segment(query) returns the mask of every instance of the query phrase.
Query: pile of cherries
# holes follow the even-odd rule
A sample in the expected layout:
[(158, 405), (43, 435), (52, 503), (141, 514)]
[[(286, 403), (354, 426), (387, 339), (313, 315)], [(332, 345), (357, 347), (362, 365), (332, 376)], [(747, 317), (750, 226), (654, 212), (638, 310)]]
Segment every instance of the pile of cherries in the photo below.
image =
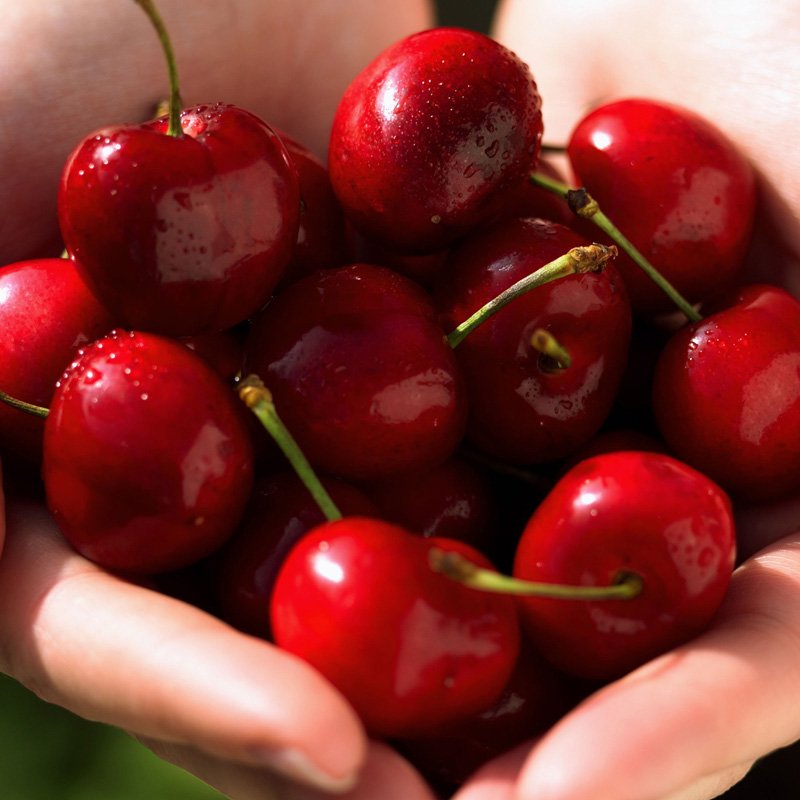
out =
[(142, 124), (108, 127), (79, 142), (64, 168), (57, 208), (67, 258), (41, 258), (0, 268), (0, 429), (0, 449), (7, 464), (34, 463), (47, 504), (68, 542), (94, 562), (200, 605), (236, 626), (304, 657), (346, 695), (372, 734), (394, 741), (435, 780), (451, 786), (492, 755), (544, 730), (581, 696), (705, 630), (724, 598), (735, 561), (734, 504), (778, 499), (800, 490), (800, 303), (779, 287), (741, 283), (755, 209), (754, 171), (720, 130), (686, 109), (644, 99), (623, 99), (597, 108), (578, 121), (566, 147), (572, 190), (541, 157), (542, 104), (530, 69), (508, 49), (476, 32), (443, 27), (415, 34), (386, 49), (346, 90), (334, 119), (327, 167), (302, 145), (243, 109), (223, 103), (181, 109), (175, 85), (169, 115)]

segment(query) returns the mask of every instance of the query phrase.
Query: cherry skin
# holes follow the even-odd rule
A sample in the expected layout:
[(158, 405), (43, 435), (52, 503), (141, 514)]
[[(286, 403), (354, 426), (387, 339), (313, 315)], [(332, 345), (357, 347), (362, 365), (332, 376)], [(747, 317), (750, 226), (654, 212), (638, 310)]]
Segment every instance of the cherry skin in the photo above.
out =
[[(0, 268), (0, 390), (17, 399), (40, 407), (49, 407), (57, 381), (74, 356), (78, 348), (109, 332), (117, 322), (88, 289), (72, 260), (57, 258), (47, 258), (20, 262)], [(5, 456), (12, 455), (37, 464), (41, 461), (44, 420), (0, 403), (0, 449)]]
[[(752, 166), (725, 135), (711, 123), (687, 109), (657, 101), (632, 98), (601, 105), (581, 119), (570, 136), (567, 151), (578, 184), (586, 188), (606, 214), (661, 273), (690, 302), (699, 302), (736, 283), (750, 239), (755, 205), (755, 184)], [(673, 310), (670, 299), (623, 253), (618, 263), (628, 285), (634, 310), (645, 316)]]
[(511, 597), (472, 590), (432, 570), (428, 557), (433, 546), (456, 550), (487, 564), (479, 554), (464, 543), (422, 538), (402, 528), (372, 518), (352, 517), (324, 524), (307, 533), (290, 552), (277, 578), (272, 597), (271, 618), (275, 641), (281, 647), (305, 659), (343, 692), (373, 735), (386, 737), (415, 736), (432, 726), (465, 717), (487, 707), (502, 692), (516, 661), (520, 642), (515, 601)]
[(536, 166), (542, 133), (541, 99), (529, 69), (516, 55), (481, 33), (453, 28), (436, 28), (404, 38), (384, 51), (354, 79), (343, 95), (334, 118), (329, 149), (329, 170), (333, 187), (349, 219), (365, 234), (403, 251), (430, 252), (440, 250), (474, 226), (495, 216), (504, 205), (504, 194)]
[(66, 539), (85, 557), (111, 570), (144, 574), (177, 569), (196, 561), (218, 548), (233, 532), (243, 512), (252, 486), (252, 450), (244, 421), (243, 406), (213, 369), (181, 343), (153, 334), (117, 330), (81, 350), (58, 384), (45, 426), (42, 474), (49, 508)]
[(286, 268), (297, 238), (300, 204), (298, 176), (278, 135), (262, 120), (239, 107), (219, 104), (192, 107), (181, 112), (182, 136), (167, 135), (166, 117), (140, 125), (109, 127), (85, 138), (70, 155), (63, 172), (58, 199), (59, 223), (67, 250), (78, 259), (85, 279), (105, 305), (116, 312), (128, 327), (179, 336), (225, 330), (246, 319), (266, 303)]
[(498, 512), (492, 486), (487, 475), (462, 458), (455, 456), (427, 470), (401, 476), (368, 486), (367, 493), (380, 509), (381, 517), (425, 537), (443, 537), (467, 542), (480, 551), (486, 553), (495, 537)]
[[(612, 263), (601, 272), (570, 275), (539, 287), (519, 297), (470, 333), (454, 351), (468, 385), (469, 403), (468, 437), (477, 448), (497, 459), (514, 464), (534, 464), (565, 457), (584, 445), (599, 429), (611, 409), (626, 362), (631, 328), (631, 313), (625, 287)], [(475, 310), (520, 279), (571, 249), (588, 242), (565, 226), (536, 219), (508, 219), (473, 233), (454, 250), (445, 278), (433, 291), (447, 331), (469, 317)], [(563, 368), (539, 352), (531, 343), (531, 336), (538, 327), (548, 330), (571, 355), (572, 365)]]
[[(221, 616), (228, 622), (243, 631), (262, 638), (270, 637), (269, 604), (275, 579), (288, 552), (305, 533), (324, 522), (325, 517), (309, 492), (293, 471), (283, 471), (263, 476), (257, 481), (243, 519), (235, 534), (219, 553), (218, 597)], [(377, 516), (377, 508), (362, 491), (339, 480), (323, 477), (322, 482), (337, 507), (344, 515)]]
[(617, 678), (653, 657), (693, 637), (707, 627), (725, 596), (735, 560), (735, 535), (730, 501), (726, 493), (701, 473), (665, 454), (640, 451), (619, 451), (588, 458), (565, 474), (535, 511), (520, 538), (514, 562), (514, 576), (528, 580), (573, 585), (609, 586), (622, 574), (633, 573), (641, 577), (642, 590), (635, 599), (591, 601), (525, 597), (520, 600), (521, 619), (536, 648), (564, 672), (599, 681)]
[(449, 458), (462, 437), (467, 416), (462, 378), (451, 349), (445, 341), (430, 299), (418, 285), (388, 269), (368, 264), (355, 264), (317, 273), (284, 289), (255, 320), (245, 349), (245, 372), (258, 375), (273, 395), (277, 412), (312, 465), (326, 473), (354, 481), (376, 481), (432, 466)]
[(673, 452), (720, 483), (737, 499), (757, 501), (784, 497), (800, 489), (800, 302), (781, 288), (762, 284), (744, 287), (720, 303), (720, 309), (698, 322), (681, 328), (666, 344), (657, 363), (653, 384), (653, 409), (660, 431)]

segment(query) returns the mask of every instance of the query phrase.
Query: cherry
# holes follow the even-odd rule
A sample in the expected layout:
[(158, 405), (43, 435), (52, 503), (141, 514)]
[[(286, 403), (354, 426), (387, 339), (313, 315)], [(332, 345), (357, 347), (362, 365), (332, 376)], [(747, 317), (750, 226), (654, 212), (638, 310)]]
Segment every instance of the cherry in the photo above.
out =
[[(482, 451), (502, 461), (519, 464), (532, 464), (565, 457), (587, 442), (597, 432), (610, 411), (625, 366), (631, 327), (631, 312), (624, 286), (612, 263), (599, 272), (571, 275), (541, 286), (515, 300), (467, 336), (455, 351), (466, 380), (469, 394), (468, 438)], [(442, 324), (451, 329), (485, 302), (568, 249), (588, 243), (577, 234), (560, 224), (534, 219), (509, 219), (484, 228), (467, 237), (452, 253), (446, 276), (433, 292), (442, 316)], [(533, 345), (532, 335), (543, 328), (563, 346), (572, 361), (567, 367)]]
[[(292, 546), (308, 531), (325, 521), (325, 516), (309, 492), (293, 471), (283, 471), (263, 476), (257, 481), (244, 517), (236, 532), (219, 554), (218, 596), (221, 616), (240, 630), (264, 638), (270, 637), (269, 603), (274, 583), (282, 563)], [(377, 516), (377, 509), (363, 492), (343, 482), (325, 477), (323, 483), (337, 507), (346, 515)]]
[(386, 49), (354, 79), (343, 95), (334, 118), (329, 149), (329, 168), (332, 184), (349, 219), (367, 235), (403, 251), (426, 252), (441, 250), (472, 227), (497, 215), (504, 206), (504, 194), (536, 166), (542, 133), (541, 100), (529, 68), (514, 54), (482, 33), (454, 28), (436, 28), (409, 36)]
[(58, 195), (58, 219), (66, 248), (77, 260), (94, 293), (130, 327), (178, 336), (224, 330), (242, 322), (266, 303), (289, 262), (297, 238), (300, 209), (299, 178), (280, 137), (264, 121), (244, 109), (222, 103), (200, 105), (181, 111), (175, 58), (163, 23), (149, 0), (137, 0), (158, 32), (170, 74), (169, 115), (140, 125), (117, 125), (97, 131), (78, 144), (65, 163)]
[(471, 590), (431, 570), (428, 559), (432, 547), (454, 549), (481, 563), (488, 564), (474, 549), (458, 541), (425, 539), (397, 526), (373, 518), (351, 517), (320, 525), (300, 539), (283, 564), (272, 594), (271, 619), (276, 644), (306, 660), (344, 693), (373, 735), (391, 737), (419, 735), (425, 729), (484, 710), (502, 692), (517, 659), (519, 635), (514, 598)]
[(699, 322), (682, 327), (666, 344), (657, 363), (653, 384), (653, 409), (660, 430), (673, 452), (720, 483), (738, 499), (754, 501), (778, 498), (797, 491), (800, 486), (800, 302), (781, 288), (760, 284), (742, 288), (719, 302), (719, 308)]
[(348, 259), (348, 247), (344, 214), (333, 191), (325, 164), (305, 146), (282, 131), (277, 131), (298, 174), (301, 202), (297, 240), (279, 287), (310, 274), (318, 269), (344, 265)]
[[(57, 381), (79, 347), (107, 333), (114, 327), (115, 321), (111, 314), (101, 305), (83, 282), (73, 261), (59, 258), (47, 258), (14, 263), (0, 270), (0, 390), (17, 399), (42, 408), (49, 406)], [(35, 463), (40, 462), (44, 424), (41, 417), (22, 412), (0, 402), (0, 447), (4, 455), (13, 455)]]
[(608, 680), (623, 675), (643, 662), (693, 637), (710, 623), (727, 591), (735, 556), (735, 534), (729, 498), (718, 486), (700, 472), (664, 454), (640, 451), (619, 451), (588, 458), (565, 473), (533, 514), (518, 543), (513, 574), (527, 581), (605, 588), (628, 574), (641, 579), (641, 591), (635, 598), (622, 600), (574, 600), (529, 597), (519, 600), (522, 622), (539, 651), (565, 672), (593, 680)]
[(444, 537), (467, 542), (482, 552), (487, 552), (497, 534), (496, 527), (498, 511), (492, 485), (484, 472), (464, 459), (456, 456), (427, 470), (401, 476), (369, 486), (367, 490), (370, 497), (377, 505), (383, 518), (426, 537)]
[(320, 272), (285, 288), (255, 319), (245, 348), (245, 372), (258, 375), (272, 394), (279, 414), (312, 465), (326, 473), (357, 481), (375, 481), (432, 466), (449, 457), (462, 437), (467, 416), (461, 373), (438, 325), (431, 301), (418, 285), (388, 269), (368, 264), (356, 264)]
[(154, 334), (117, 330), (82, 349), (58, 383), (45, 426), (42, 473), (48, 505), (64, 535), (79, 553), (109, 569), (134, 573), (153, 573), (176, 569), (198, 560), (220, 546), (233, 532), (245, 508), (252, 484), (252, 449), (243, 420), (245, 410), (232, 391), (202, 359), (180, 343)]
[[(755, 208), (755, 183), (753, 167), (718, 128), (692, 111), (655, 100), (632, 98), (607, 103), (591, 111), (578, 122), (570, 137), (567, 150), (577, 183), (585, 187), (603, 210), (660, 273), (691, 302), (702, 301), (736, 282), (749, 244)], [(624, 254), (619, 260), (636, 312), (647, 315), (673, 310), (669, 298)]]

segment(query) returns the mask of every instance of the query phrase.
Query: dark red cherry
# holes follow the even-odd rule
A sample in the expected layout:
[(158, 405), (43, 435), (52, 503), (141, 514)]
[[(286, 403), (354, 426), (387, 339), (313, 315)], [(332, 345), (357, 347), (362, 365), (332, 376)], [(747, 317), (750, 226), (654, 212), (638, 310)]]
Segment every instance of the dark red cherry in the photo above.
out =
[(232, 534), (241, 517), (252, 486), (252, 451), (240, 403), (233, 392), (205, 362), (182, 344), (158, 335), (118, 330), (84, 348), (59, 381), (45, 425), (42, 473), (49, 507), (66, 539), (84, 556), (109, 569), (135, 573), (152, 573), (176, 569), (210, 554)]
[(345, 695), (374, 736), (414, 736), (433, 726), (466, 717), (487, 707), (502, 691), (516, 662), (519, 644), (515, 602), (511, 597), (471, 590), (432, 570), (428, 558), (433, 545), (463, 553), (486, 564), (478, 553), (462, 543), (422, 538), (394, 525), (373, 519), (352, 517), (322, 525), (305, 535), (289, 554), (279, 574), (272, 596), (272, 626), (276, 644), (308, 661)]
[[(73, 261), (59, 258), (47, 258), (16, 263), (0, 268), (0, 390), (17, 399), (36, 406), (49, 407), (57, 381), (74, 356), (78, 348), (109, 332), (116, 321), (91, 293), (79, 274)], [(0, 402), (0, 451), (5, 455), (13, 454), (35, 463), (40, 462), (44, 424), (43, 418), (24, 413)]]
[[(586, 188), (603, 210), (663, 276), (690, 302), (702, 301), (736, 282), (751, 236), (755, 203), (754, 171), (747, 160), (718, 128), (692, 111), (658, 101), (634, 98), (615, 101), (598, 107), (581, 119), (572, 133), (567, 147), (576, 182)], [(634, 310), (646, 315), (675, 309), (669, 298), (623, 253), (617, 262), (627, 282)]]
[(466, 542), (485, 553), (497, 535), (497, 519), (498, 511), (492, 486), (486, 474), (464, 459), (455, 456), (429, 469), (400, 476), (369, 486), (368, 494), (377, 505), (383, 518), (426, 537), (444, 537)]
[[(508, 463), (533, 464), (565, 457), (586, 443), (600, 428), (611, 408), (625, 366), (631, 327), (631, 312), (624, 285), (613, 264), (608, 264), (602, 272), (568, 275), (518, 297), (470, 333), (454, 351), (467, 381), (469, 401), (468, 437), (483, 452)], [(563, 225), (535, 219), (509, 219), (475, 232), (454, 249), (446, 277), (434, 290), (446, 329), (451, 330), (503, 290), (574, 247), (588, 242)], [(533, 346), (532, 336), (539, 329), (545, 329), (565, 348), (572, 360), (568, 367), (559, 363)]]
[(567, 677), (558, 671), (529, 646), (523, 646), (518, 662), (504, 690), (490, 706), (471, 716), (427, 731), (419, 738), (397, 742), (399, 749), (436, 788), (441, 787), (448, 797), (477, 770), (492, 759), (542, 734), (575, 704), (579, 694)]
[(98, 297), (132, 328), (179, 336), (229, 329), (265, 305), (289, 262), (297, 237), (300, 209), (299, 178), (279, 137), (258, 117), (233, 105), (200, 105), (181, 112), (182, 136), (167, 135), (167, 118), (138, 125), (106, 128), (84, 139), (70, 156), (64, 168), (58, 200), (59, 223), (67, 250), (78, 259), (84, 276)]
[(280, 285), (284, 285), (321, 269), (340, 266), (348, 261), (349, 248), (344, 214), (334, 193), (325, 164), (305, 146), (280, 130), (280, 137), (298, 174), (301, 201), (297, 240)]
[(666, 345), (658, 362), (653, 384), (653, 408), (662, 436), (676, 455), (712, 477), (737, 498), (753, 501), (782, 497), (800, 489), (800, 302), (780, 288), (763, 284), (748, 286), (732, 294), (716, 312), (678, 331)]
[(357, 76), (343, 95), (334, 118), (329, 150), (329, 168), (332, 184), (348, 217), (364, 233), (396, 248), (413, 252), (439, 251), (471, 228), (500, 213), (504, 193), (536, 165), (542, 132), (541, 100), (530, 70), (516, 55), (481, 33), (453, 28), (436, 28), (412, 35), (390, 46)]
[[(325, 517), (310, 493), (293, 471), (284, 471), (264, 476), (257, 481), (242, 522), (219, 556), (218, 594), (220, 611), (224, 619), (245, 632), (264, 638), (270, 636), (269, 617), (269, 604), (275, 579), (288, 552), (305, 533), (325, 521)], [(341, 481), (325, 477), (321, 480), (338, 509), (345, 515), (377, 516), (377, 508), (361, 491)]]
[(634, 599), (600, 600), (553, 599), (541, 597), (519, 598), (522, 621), (538, 650), (565, 672), (600, 681), (618, 677), (649, 659), (680, 644), (704, 630), (714, 616), (727, 590), (735, 558), (735, 535), (729, 497), (705, 475), (667, 455), (652, 452), (622, 451), (592, 457), (577, 465), (561, 478), (532, 516), (521, 537), (515, 558), (514, 576), (530, 581), (583, 586), (608, 586), (631, 572), (642, 580), (641, 591)]
[(388, 269), (362, 263), (320, 272), (286, 288), (255, 318), (245, 352), (245, 372), (258, 374), (274, 397), (276, 409), (309, 461), (323, 472), (358, 481), (375, 481), (438, 464), (450, 456), (462, 437), (467, 416), (461, 372), (436, 320), (431, 301), (418, 285)]

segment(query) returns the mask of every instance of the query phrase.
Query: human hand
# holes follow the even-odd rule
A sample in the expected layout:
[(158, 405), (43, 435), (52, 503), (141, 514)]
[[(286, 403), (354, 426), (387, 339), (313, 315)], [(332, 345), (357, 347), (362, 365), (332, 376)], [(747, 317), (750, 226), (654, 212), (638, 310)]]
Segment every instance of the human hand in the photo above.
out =
[[(259, 797), (314, 798), (336, 792), (352, 798), (431, 798), (415, 772), (386, 746), (368, 742), (360, 723), (342, 696), (303, 662), (262, 641), (243, 635), (192, 607), (105, 572), (79, 556), (66, 545), (42, 505), (9, 494), (6, 530), (0, 513), (0, 543), (6, 539), (0, 566), (0, 668), (45, 699), (87, 718), (118, 726), (132, 733), (162, 757), (180, 765), (237, 800)], [(55, 204), (57, 182), (65, 156), (82, 137), (101, 125), (145, 120), (167, 92), (166, 73), (156, 37), (135, 3), (112, 5), (92, 0), (10, 8), (0, 35), (0, 106), (13, 125), (0, 126), (0, 152), (6, 154), (0, 196), (0, 264), (58, 250)], [(348, 80), (383, 45), (431, 22), (424, 1), (376, 6), (370, 2), (312, 4), (299, 18), (292, 2), (237, 2), (192, 8), (173, 0), (158, 3), (175, 43), (185, 104), (219, 99), (248, 108), (323, 154), (332, 110)]]
[[(747, 558), (734, 575), (727, 600), (713, 628), (700, 638), (654, 661), (589, 698), (545, 736), (488, 765), (456, 797), (461, 800), (694, 800), (716, 797), (743, 777), (756, 759), (800, 738), (800, 706), (793, 700), (800, 675), (800, 498), (791, 498), (775, 506), (740, 508), (737, 521), (741, 555)], [(798, 65), (794, 47), (799, 22), (786, 2), (767, 7), (746, 2), (735, 5), (678, 3), (667, 8), (625, 0), (602, 4), (587, 0), (566, 5), (508, 0), (501, 6), (495, 34), (530, 63), (542, 93), (546, 142), (562, 143), (587, 107), (621, 96), (648, 96), (688, 106), (715, 121), (742, 148), (759, 170), (761, 209), (748, 269), (750, 276), (774, 280), (796, 291), (800, 288), (800, 227), (797, 208), (800, 162), (790, 145), (795, 109), (790, 80)]]

